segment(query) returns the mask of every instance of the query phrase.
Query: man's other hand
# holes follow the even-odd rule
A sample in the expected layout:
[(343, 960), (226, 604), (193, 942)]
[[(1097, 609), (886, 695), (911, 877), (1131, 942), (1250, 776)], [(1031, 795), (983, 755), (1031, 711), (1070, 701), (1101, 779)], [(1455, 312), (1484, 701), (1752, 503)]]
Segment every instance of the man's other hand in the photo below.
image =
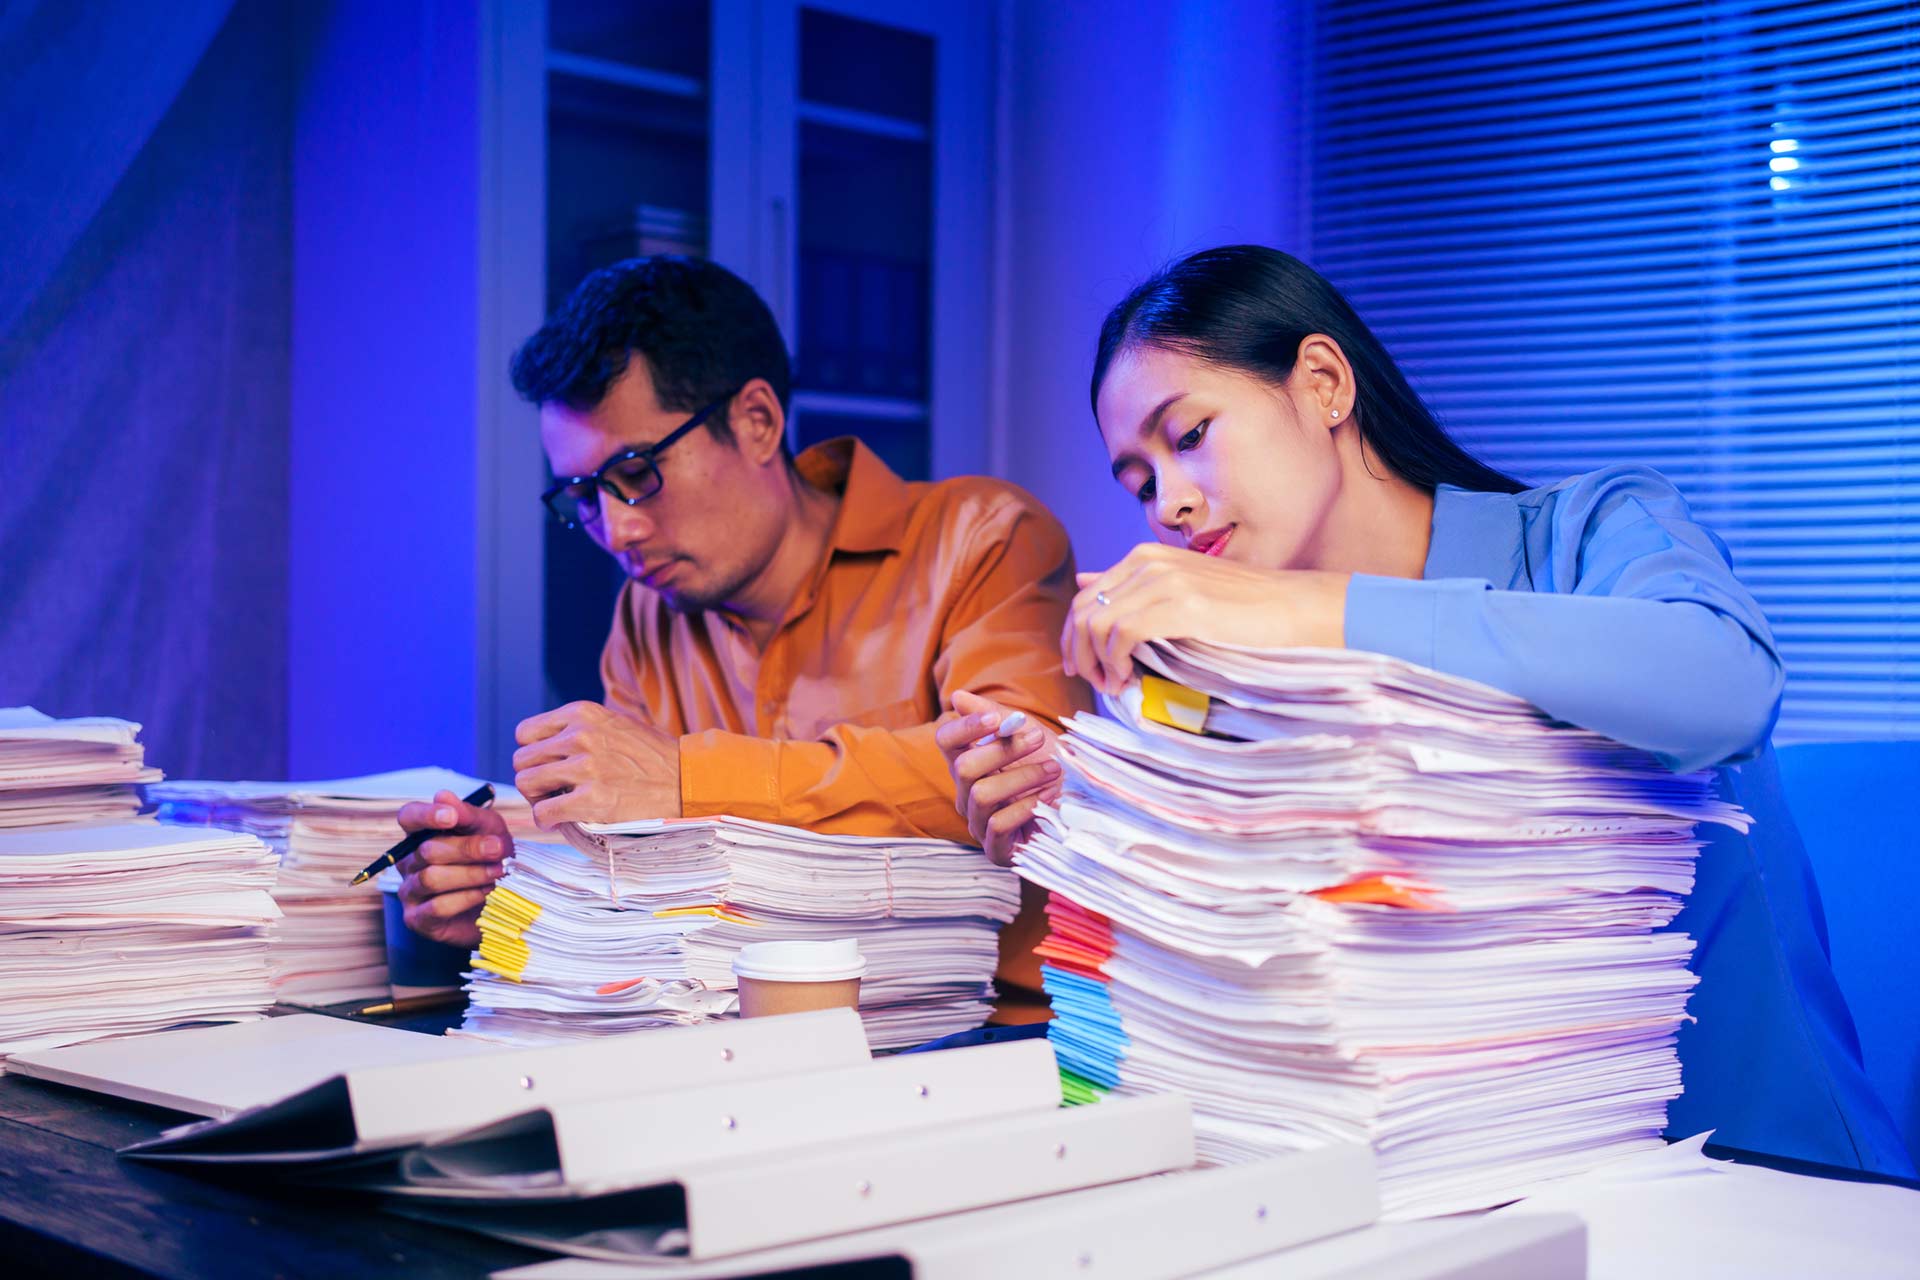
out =
[(516, 785), (532, 804), (535, 820), (545, 829), (566, 822), (608, 822), (681, 817), (679, 739), (595, 702), (575, 702), (522, 721), (515, 734), (521, 748), (515, 753)]

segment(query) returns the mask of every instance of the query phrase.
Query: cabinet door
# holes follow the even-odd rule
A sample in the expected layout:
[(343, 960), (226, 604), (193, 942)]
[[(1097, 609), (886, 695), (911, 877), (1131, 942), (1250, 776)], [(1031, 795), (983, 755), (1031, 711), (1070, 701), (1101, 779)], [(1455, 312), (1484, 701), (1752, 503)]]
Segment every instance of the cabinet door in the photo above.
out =
[[(710, 90), (716, 43), (713, 10), (707, 0), (548, 0), (547, 44), (546, 289), (548, 309), (558, 305), (589, 271), (634, 256), (668, 252), (699, 256), (708, 254), (715, 96)], [(544, 535), (544, 669), (552, 703), (602, 698), (597, 665), (623, 575), (617, 563), (581, 532), (547, 522)]]
[[(858, 434), (910, 479), (985, 470), (991, 237), (992, 5), (964, 3), (924, 6), (873, 0), (546, 0), (545, 256), (548, 306), (556, 305), (588, 270), (635, 254), (668, 251), (705, 253), (750, 281), (769, 303), (795, 356), (796, 384), (791, 429), (796, 449), (835, 435)], [(601, 698), (597, 662), (621, 579), (617, 565), (580, 533), (548, 525), (542, 542), (543, 666), (550, 702)]]
[[(739, 53), (714, 65), (717, 85), (729, 61), (755, 69), (741, 92), (760, 95), (725, 139), (716, 101), (716, 256), (746, 273), (772, 304), (796, 356), (792, 440), (797, 449), (840, 435), (857, 435), (910, 480), (985, 469), (991, 260), (992, 7), (984, 4), (917, 5), (878, 0), (717, 0), (716, 10), (734, 13)], [(722, 200), (740, 196), (739, 214), (719, 215)], [(721, 216), (731, 218), (725, 246), (719, 234)]]

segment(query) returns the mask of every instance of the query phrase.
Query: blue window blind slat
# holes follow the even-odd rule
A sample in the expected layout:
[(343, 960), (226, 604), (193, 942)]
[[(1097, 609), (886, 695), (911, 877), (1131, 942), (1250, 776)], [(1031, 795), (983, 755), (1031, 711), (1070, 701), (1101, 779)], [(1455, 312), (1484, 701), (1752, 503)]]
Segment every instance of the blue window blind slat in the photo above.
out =
[[(1379, 215), (1388, 227), (1447, 216), (1461, 221), (1457, 230), (1513, 226), (1566, 212), (1595, 211), (1595, 181), (1615, 182), (1615, 166), (1608, 165), (1580, 176), (1544, 169), (1515, 171), (1502, 177), (1501, 186), (1525, 182), (1538, 185), (1513, 191), (1511, 201), (1495, 209), (1484, 206), (1489, 181), (1453, 183), (1446, 180), (1444, 157), (1435, 156), (1422, 167), (1435, 175), (1429, 188), (1416, 192), (1400, 191), (1395, 208)], [(1855, 202), (1905, 200), (1908, 186), (1893, 159), (1864, 173), (1854, 164), (1833, 173), (1811, 170), (1796, 173), (1786, 189), (1774, 190), (1766, 156), (1756, 148), (1727, 148), (1738, 153), (1714, 193), (1729, 212), (1766, 210), (1779, 217), (1788, 217), (1814, 195), (1852, 207)], [(1701, 215), (1712, 207), (1703, 197), (1703, 180), (1695, 173), (1679, 172), (1627, 173), (1617, 205), (1622, 213), (1649, 215), (1625, 229), (1700, 224)], [(1355, 183), (1329, 187), (1327, 197), (1340, 196), (1342, 204), (1379, 195), (1371, 184)]]
[[(1525, 311), (1544, 301), (1563, 303), (1568, 288), (1599, 289), (1618, 279), (1621, 271), (1636, 268), (1637, 304), (1665, 303), (1697, 309), (1703, 269), (1700, 262), (1653, 265), (1604, 256), (1594, 261), (1567, 260), (1551, 263), (1517, 263), (1505, 273), (1500, 301), (1508, 310)], [(1864, 289), (1883, 285), (1898, 289), (1913, 281), (1912, 255), (1903, 248), (1870, 243), (1856, 252), (1828, 252), (1820, 255), (1818, 272), (1809, 273), (1805, 263), (1787, 259), (1750, 261), (1742, 267), (1741, 277), (1753, 296), (1786, 299), (1816, 295), (1851, 299)], [(1480, 270), (1447, 271), (1435, 268), (1408, 279), (1405, 286), (1380, 292), (1375, 303), (1376, 312), (1396, 309), (1423, 310), (1436, 299), (1478, 287), (1485, 277)]]
[[(1641, 379), (1685, 378), (1683, 385), (1696, 385), (1700, 351), (1687, 351), (1665, 358), (1646, 352), (1636, 333), (1619, 337), (1603, 349), (1575, 354), (1559, 350), (1495, 358), (1490, 355), (1467, 369), (1430, 372), (1422, 377), (1422, 388), (1432, 391), (1497, 391), (1511, 386), (1517, 374), (1525, 374), (1530, 385), (1591, 385), (1595, 373), (1617, 368), (1620, 357), (1630, 350), (1641, 356), (1634, 365)], [(1852, 345), (1855, 336), (1851, 331), (1827, 338), (1839, 348), (1794, 348), (1792, 355), (1773, 364), (1768, 372), (1718, 375), (1742, 380), (1740, 385), (1754, 385), (1770, 378), (1855, 379), (1864, 371), (1898, 375), (1905, 370), (1898, 358), (1882, 351), (1862, 350)], [(1724, 353), (1736, 343), (1717, 343), (1710, 349)]]
[[(1598, 405), (1588, 414), (1546, 414), (1533, 407), (1481, 411), (1482, 426), (1462, 425), (1458, 412), (1442, 409), (1442, 415), (1464, 441), (1485, 437), (1483, 452), (1490, 457), (1512, 458), (1528, 449), (1539, 449), (1543, 456), (1551, 451), (1578, 448), (1590, 455), (1596, 449), (1612, 449), (1622, 462), (1642, 455), (1649, 437), (1672, 440), (1693, 429), (1690, 412), (1680, 406), (1655, 407), (1638, 416), (1610, 413)], [(1912, 438), (1911, 424), (1887, 425), (1887, 413), (1871, 407), (1820, 411), (1816, 424), (1803, 412), (1775, 414), (1770, 421), (1765, 413), (1743, 413), (1743, 423), (1754, 419), (1756, 430), (1747, 433), (1799, 445), (1836, 440), (1851, 444), (1906, 442)], [(1544, 480), (1562, 478), (1548, 470), (1514, 463), (1514, 470)]]
[(1920, 168), (1920, 6), (1875, 0), (1804, 0), (1800, 3), (1477, 0), (1349, 0), (1326, 7), (1320, 23), (1313, 231), (1317, 260), (1388, 342), (1445, 422), (1494, 464), (1538, 482), (1620, 461), (1647, 461), (1668, 473), (1721, 535), (1773, 619), (1790, 671), (1778, 738), (1920, 736)]
[[(1737, 107), (1743, 95), (1779, 80), (1784, 73), (1811, 68), (1818, 73), (1798, 87), (1797, 94), (1813, 101), (1835, 98), (1840, 90), (1864, 88), (1903, 66), (1902, 52), (1870, 37), (1828, 44), (1797, 38), (1770, 43), (1743, 32), (1746, 52), (1717, 59), (1709, 70), (1698, 52), (1700, 41), (1715, 38), (1711, 32), (1682, 33), (1675, 42), (1624, 42), (1611, 46), (1525, 47), (1508, 59), (1454, 60), (1449, 72), (1462, 87), (1480, 90), (1471, 104), (1445, 103), (1439, 109), (1469, 116), (1487, 116), (1492, 105), (1522, 102), (1562, 103), (1603, 89), (1644, 91), (1637, 105), (1652, 101), (1682, 102), (1699, 98), (1706, 90)], [(1390, 111), (1398, 100), (1377, 88), (1343, 89), (1329, 84), (1326, 104), (1350, 108), (1361, 114)], [(1401, 65), (1359, 66), (1381, 80), (1419, 77), (1445, 50), (1427, 45)], [(1339, 127), (1351, 129), (1356, 121), (1346, 120)]]
[[(1520, 243), (1489, 237), (1478, 243), (1450, 242), (1454, 250), (1438, 261), (1421, 251), (1390, 252), (1376, 247), (1369, 253), (1373, 261), (1389, 268), (1397, 279), (1420, 280), (1467, 268), (1500, 267), (1518, 273), (1544, 268), (1564, 272), (1569, 266), (1563, 242)], [(1728, 240), (1751, 244), (1756, 254), (1775, 242), (1787, 255), (1816, 255), (1884, 247), (1891, 224), (1897, 227), (1899, 196), (1890, 201), (1894, 213), (1866, 210), (1838, 219), (1830, 218), (1796, 224), (1798, 234), (1784, 233), (1778, 226), (1759, 226), (1730, 234)], [(1635, 271), (1684, 266), (1700, 267), (1698, 227), (1654, 236), (1636, 236), (1601, 259), (1610, 271)]]
[[(1797, 329), (1782, 335), (1743, 334), (1739, 343), (1708, 338), (1695, 344), (1687, 351), (1670, 356), (1650, 352), (1640, 332), (1581, 333), (1564, 341), (1546, 338), (1530, 344), (1527, 350), (1484, 350), (1474, 358), (1481, 367), (1506, 371), (1536, 371), (1549, 378), (1557, 370), (1587, 370), (1598, 374), (1617, 370), (1620, 358), (1630, 354), (1659, 370), (1673, 366), (1696, 370), (1702, 358), (1718, 359), (1739, 353), (1770, 356), (1777, 361), (1826, 362), (1853, 360), (1900, 364), (1900, 355), (1887, 353), (1890, 344), (1900, 331), (1897, 325), (1901, 312), (1893, 311), (1890, 324), (1882, 326), (1846, 325), (1823, 330)], [(1397, 349), (1403, 354), (1416, 352), (1428, 357), (1466, 354), (1457, 334), (1423, 342), (1403, 338)], [(1444, 375), (1434, 371), (1428, 378)]]
[[(1596, 164), (1616, 183), (1641, 175), (1666, 174), (1692, 177), (1696, 188), (1705, 189), (1700, 143), (1676, 135), (1671, 118), (1656, 118), (1622, 127), (1545, 130), (1523, 134), (1491, 132), (1483, 136), (1452, 135), (1445, 145), (1446, 168), (1431, 177), (1446, 186), (1459, 187), (1476, 178), (1508, 174), (1523, 164), (1536, 174), (1576, 172), (1590, 182)], [(1890, 148), (1913, 146), (1920, 138), (1920, 110), (1904, 103), (1901, 109), (1834, 121), (1825, 129), (1797, 127), (1796, 167), (1803, 175), (1887, 165)], [(1771, 122), (1756, 120), (1743, 125), (1754, 159), (1753, 174), (1763, 182), (1769, 175)], [(1320, 187), (1329, 193), (1367, 180), (1368, 170), (1331, 169)], [(1355, 149), (1355, 157), (1390, 156), (1406, 152), (1403, 146)]]
[[(1661, 325), (1674, 317), (1674, 309), (1633, 306), (1622, 300), (1590, 303), (1584, 310), (1543, 308), (1520, 315), (1500, 312), (1489, 307), (1462, 308), (1461, 320), (1486, 327), (1480, 338), (1536, 335), (1576, 335), (1603, 319), (1608, 324), (1640, 323), (1649, 327), (1642, 335), (1648, 342), (1683, 340), (1689, 333), (1689, 322), (1696, 332), (1702, 320), (1699, 308), (1691, 315), (1681, 310), (1675, 325)], [(1911, 289), (1834, 300), (1833, 309), (1822, 309), (1813, 314), (1796, 311), (1784, 313), (1757, 305), (1744, 327), (1752, 333), (1789, 333), (1800, 324), (1864, 326), (1910, 322)], [(1383, 308), (1374, 318), (1377, 328), (1404, 326), (1413, 334), (1442, 332), (1441, 324), (1422, 317), (1420, 324)]]
[[(1392, 96), (1360, 98), (1347, 105), (1350, 115), (1328, 129), (1328, 137), (1343, 137), (1368, 132), (1381, 122), (1416, 114), (1419, 126), (1431, 131), (1438, 128), (1492, 127), (1521, 131), (1587, 119), (1594, 110), (1606, 110), (1619, 122), (1677, 114), (1704, 100), (1698, 81), (1640, 74), (1631, 79), (1575, 76), (1506, 87), (1502, 93), (1475, 100), (1470, 106)], [(1890, 96), (1904, 84), (1904, 60), (1889, 57), (1842, 68), (1820, 68), (1823, 75), (1796, 88), (1792, 105), (1797, 109), (1823, 114), (1856, 113), (1897, 104)], [(1720, 83), (1715, 106), (1721, 116), (1760, 111), (1780, 100), (1767, 91), (1779, 77), (1773, 61), (1763, 60)], [(1631, 105), (1618, 105), (1617, 98), (1625, 90), (1635, 91)], [(1699, 67), (1689, 64), (1672, 70), (1699, 74)], [(1522, 106), (1530, 113), (1524, 118), (1515, 114)]]
[[(1747, 39), (1743, 48), (1723, 50), (1714, 60), (1714, 70), (1734, 74), (1752, 67), (1763, 54), (1785, 60), (1832, 61), (1880, 55), (1889, 45), (1884, 36), (1889, 17), (1901, 18), (1899, 4), (1883, 4), (1850, 14), (1832, 12), (1789, 23), (1769, 22), (1757, 13), (1700, 19), (1657, 9), (1606, 23), (1582, 22), (1565, 16), (1574, 6), (1548, 6), (1537, 7), (1552, 25), (1523, 26), (1511, 22), (1439, 20), (1401, 40), (1387, 27), (1330, 23), (1325, 30), (1329, 49), (1356, 69), (1370, 72), (1417, 71), (1432, 58), (1445, 58), (1455, 82), (1470, 82), (1495, 70), (1518, 69), (1504, 80), (1503, 90), (1557, 76), (1578, 76), (1584, 69), (1621, 67), (1643, 78), (1669, 66), (1702, 60), (1702, 41), (1736, 34)], [(1341, 91), (1361, 97), (1377, 91), (1374, 77), (1343, 83)]]
[[(1381, 211), (1374, 227), (1328, 225), (1322, 235), (1316, 222), (1316, 240), (1324, 251), (1361, 244), (1370, 252), (1392, 259), (1394, 249), (1409, 254), (1467, 250), (1495, 251), (1510, 245), (1514, 252), (1565, 252), (1569, 236), (1586, 238), (1598, 253), (1626, 254), (1642, 246), (1691, 244), (1697, 255), (1703, 239), (1701, 210), (1677, 212), (1670, 203), (1646, 202), (1661, 213), (1649, 218), (1626, 217), (1630, 201), (1622, 200), (1617, 208), (1579, 212), (1565, 211), (1550, 219), (1503, 210), (1466, 209), (1466, 216), (1448, 219), (1449, 229), (1423, 233), (1421, 227), (1443, 220), (1430, 217), (1399, 219), (1395, 211)], [(1822, 191), (1817, 212), (1806, 212), (1806, 202), (1770, 202), (1767, 206), (1728, 210), (1715, 238), (1731, 245), (1753, 238), (1776, 239), (1790, 236), (1796, 226), (1816, 230), (1838, 224), (1881, 231), (1904, 224), (1911, 216), (1907, 191), (1889, 186), (1840, 200), (1830, 191)]]
[[(1651, 3), (1647, 0), (1594, 0), (1590, 3), (1541, 5), (1519, 8), (1505, 0), (1436, 6), (1424, 0), (1389, 0), (1385, 3), (1350, 0), (1328, 9), (1324, 25), (1330, 34), (1376, 33), (1384, 43), (1401, 28), (1417, 36), (1431, 31), (1437, 23), (1483, 36), (1488, 32), (1527, 31), (1537, 37), (1553, 38), (1564, 32), (1600, 33), (1622, 23), (1665, 23), (1703, 20), (1696, 3)], [(1824, 0), (1818, 3), (1751, 6), (1753, 20), (1780, 26), (1823, 25), (1862, 15), (1884, 14), (1901, 8), (1901, 0)]]

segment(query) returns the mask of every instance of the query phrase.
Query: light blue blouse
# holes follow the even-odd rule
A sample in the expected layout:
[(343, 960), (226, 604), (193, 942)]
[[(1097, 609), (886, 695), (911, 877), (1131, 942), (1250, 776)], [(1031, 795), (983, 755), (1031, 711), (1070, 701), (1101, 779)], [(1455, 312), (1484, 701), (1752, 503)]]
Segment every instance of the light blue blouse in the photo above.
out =
[(1700, 978), (1679, 1041), (1685, 1093), (1670, 1107), (1670, 1135), (1681, 1136), (1712, 1128), (1725, 1146), (1911, 1177), (1914, 1171), (1894, 1125), (1861, 1068), (1857, 1035), (1831, 970), (1820, 903), (1804, 848), (1784, 802), (1768, 738), (1777, 713), (1785, 673), (1763, 611), (1734, 575), (1724, 543), (1693, 519), (1685, 500), (1664, 476), (1643, 467), (1613, 467), (1510, 496), (1439, 487), (1423, 580), (1355, 576), (1348, 591), (1345, 622), (1348, 646), (1388, 654), (1518, 694), (1558, 718), (1650, 751), (1676, 771), (1719, 766), (1721, 788), (1756, 819), (1750, 835), (1708, 825), (1693, 894), (1674, 926), (1696, 938), (1693, 968)]

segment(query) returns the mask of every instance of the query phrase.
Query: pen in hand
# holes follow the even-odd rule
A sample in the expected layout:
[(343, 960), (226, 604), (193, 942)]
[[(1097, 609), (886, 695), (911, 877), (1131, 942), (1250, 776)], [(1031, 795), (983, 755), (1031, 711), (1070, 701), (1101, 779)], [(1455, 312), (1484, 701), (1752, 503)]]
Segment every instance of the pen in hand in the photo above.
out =
[(997, 739), (1009, 739), (1026, 725), (1027, 717), (1025, 712), (1016, 710), (1006, 717), (995, 732), (984, 735), (971, 744), (975, 747), (988, 745)]
[[(431, 830), (422, 830), (411, 833), (354, 876), (349, 884), (356, 886), (363, 884), (384, 870), (418, 850), (420, 846), (437, 833)], [(466, 805), (485, 806), (491, 804), (494, 798), (494, 790), (490, 784), (483, 784), (463, 799)]]

